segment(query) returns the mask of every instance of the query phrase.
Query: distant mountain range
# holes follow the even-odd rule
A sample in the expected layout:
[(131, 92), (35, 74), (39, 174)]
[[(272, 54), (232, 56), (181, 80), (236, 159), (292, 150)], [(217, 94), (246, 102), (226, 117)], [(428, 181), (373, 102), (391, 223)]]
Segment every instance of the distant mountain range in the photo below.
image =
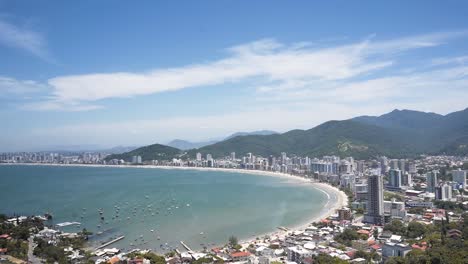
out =
[(209, 145), (238, 136), (253, 135), (268, 135), (277, 134), (277, 132), (268, 130), (260, 130), (262, 131), (244, 132), (238, 132), (231, 135), (223, 139), (198, 142), (192, 142), (184, 140), (178, 139), (173, 140), (166, 144), (169, 146), (183, 150), (195, 149), (203, 147)]
[[(319, 157), (325, 155), (352, 156), (359, 159), (363, 159), (385, 155), (391, 157), (411, 157), (422, 154), (437, 154), (468, 155), (468, 107), (467, 109), (445, 115), (408, 110), (396, 110), (380, 116), (363, 116), (341, 121), (329, 121), (308, 130), (292, 130), (282, 134), (256, 135), (243, 134), (231, 136), (222, 141), (195, 149), (186, 151), (187, 156), (194, 157), (198, 151), (204, 155), (209, 153), (216, 157), (226, 156), (233, 151), (239, 156), (252, 152), (256, 155), (266, 156), (273, 155), (278, 156), (282, 152), (299, 155), (307, 155), (311, 157)], [(170, 149), (174, 156), (182, 155), (182, 149), (177, 154), (175, 149)], [(158, 153), (162, 150), (161, 145), (152, 145)], [(132, 153), (142, 153), (139, 148)], [(151, 148), (144, 150), (151, 152)]]

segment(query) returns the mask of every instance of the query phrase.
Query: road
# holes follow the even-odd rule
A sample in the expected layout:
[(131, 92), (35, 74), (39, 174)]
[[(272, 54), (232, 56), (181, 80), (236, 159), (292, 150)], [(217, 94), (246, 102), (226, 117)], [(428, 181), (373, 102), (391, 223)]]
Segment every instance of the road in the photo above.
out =
[(42, 263), (41, 259), (36, 257), (33, 253), (35, 247), (37, 246), (34, 241), (32, 236), (31, 235), (28, 239), (28, 263), (36, 264), (40, 264)]

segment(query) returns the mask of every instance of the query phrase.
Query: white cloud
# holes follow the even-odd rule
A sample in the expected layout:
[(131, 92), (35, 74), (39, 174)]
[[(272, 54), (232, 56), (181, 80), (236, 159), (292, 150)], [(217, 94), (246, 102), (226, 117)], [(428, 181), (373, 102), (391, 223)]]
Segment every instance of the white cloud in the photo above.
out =
[(4, 76), (0, 76), (0, 96), (21, 95), (35, 93), (43, 91), (48, 88), (46, 85), (30, 80), (19, 80), (12, 78)]
[(49, 62), (53, 61), (47, 49), (46, 41), (42, 34), (23, 28), (18, 27), (14, 25), (1, 20), (0, 21), (0, 43), (4, 45), (25, 50), (26, 51)]
[(437, 66), (451, 64), (459, 64), (464, 65), (468, 64), (468, 56), (459, 56), (457, 57), (451, 57), (437, 58), (432, 60), (432, 66)]
[[(48, 80), (48, 84), (52, 89), (51, 100), (54, 105), (76, 105), (112, 98), (124, 98), (177, 90), (201, 86), (208, 86), (240, 81), (255, 77), (262, 79), (264, 90), (279, 88), (303, 82), (311, 83), (316, 82), (333, 82), (367, 75), (388, 67), (392, 66), (394, 62), (392, 56), (396, 53), (412, 49), (436, 46), (441, 44), (448, 39), (465, 35), (466, 31), (415, 36), (384, 41), (372, 41), (373, 37), (361, 42), (329, 48), (314, 48), (302, 43), (295, 43), (288, 45), (269, 39), (236, 46), (228, 49), (228, 56), (219, 60), (200, 64), (193, 64), (175, 68), (157, 69), (146, 72), (138, 73), (124, 72), (61, 76)], [(283, 83), (279, 87), (271, 83)], [(45, 105), (52, 104), (46, 100)]]

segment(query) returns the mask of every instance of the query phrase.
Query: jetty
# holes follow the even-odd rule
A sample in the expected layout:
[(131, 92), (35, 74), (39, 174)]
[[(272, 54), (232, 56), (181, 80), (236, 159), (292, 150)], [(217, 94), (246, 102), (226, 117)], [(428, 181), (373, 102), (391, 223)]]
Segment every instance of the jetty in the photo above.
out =
[(188, 250), (188, 251), (192, 251), (191, 248), (182, 241), (180, 241), (180, 242), (184, 248)]
[(101, 245), (94, 250), (98, 250), (112, 244), (125, 238), (125, 236), (121, 236), (117, 238), (110, 241), (106, 243)]
[(72, 225), (81, 225), (81, 223), (79, 222), (62, 222), (64, 223), (59, 223), (55, 225), (59, 227), (64, 227)]

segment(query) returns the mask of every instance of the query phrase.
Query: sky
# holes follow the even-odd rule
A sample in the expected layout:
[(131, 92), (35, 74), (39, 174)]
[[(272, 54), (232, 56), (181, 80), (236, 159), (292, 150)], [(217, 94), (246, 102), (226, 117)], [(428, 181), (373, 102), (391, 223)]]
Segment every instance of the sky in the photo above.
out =
[(0, 0), (0, 121), (1, 125), (0, 152), (42, 150), (71, 146), (91, 146), (96, 147), (133, 146), (167, 142), (173, 139), (196, 141), (224, 137), (235, 132), (267, 129), (282, 132), (294, 129), (308, 129), (329, 120), (342, 120), (361, 115), (380, 115), (395, 109), (409, 109), (444, 114), (468, 108), (468, 1), (369, 1), (205, 1), (14, 1)]

